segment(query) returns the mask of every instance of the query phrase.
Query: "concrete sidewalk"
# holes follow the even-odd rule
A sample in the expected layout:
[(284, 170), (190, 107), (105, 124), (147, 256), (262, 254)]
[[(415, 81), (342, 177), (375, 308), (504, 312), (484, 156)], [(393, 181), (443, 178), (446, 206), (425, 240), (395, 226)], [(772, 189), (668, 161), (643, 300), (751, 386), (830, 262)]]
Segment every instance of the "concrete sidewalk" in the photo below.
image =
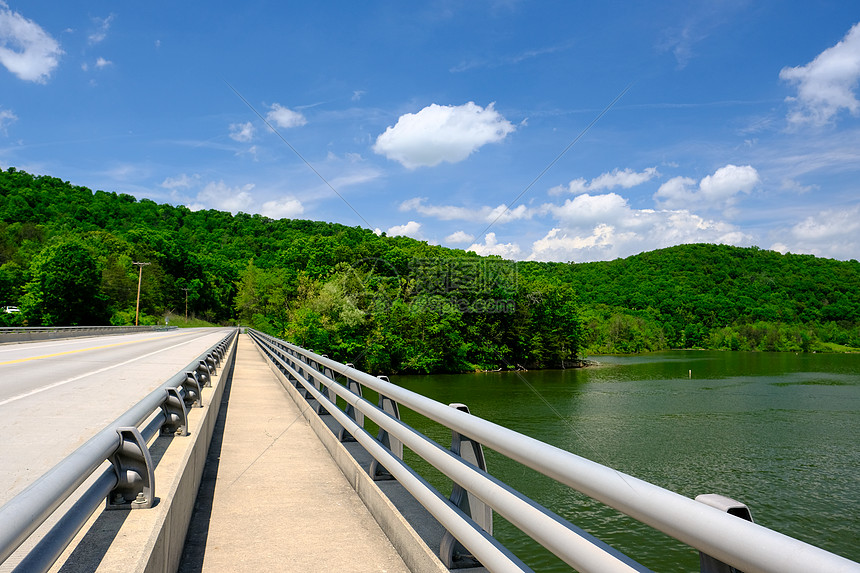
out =
[(239, 338), (236, 369), (231, 385), (226, 390), (186, 543), (180, 571), (271, 571), (406, 572), (407, 567), (313, 431), (299, 409), (270, 369), (248, 336), (243, 334)]

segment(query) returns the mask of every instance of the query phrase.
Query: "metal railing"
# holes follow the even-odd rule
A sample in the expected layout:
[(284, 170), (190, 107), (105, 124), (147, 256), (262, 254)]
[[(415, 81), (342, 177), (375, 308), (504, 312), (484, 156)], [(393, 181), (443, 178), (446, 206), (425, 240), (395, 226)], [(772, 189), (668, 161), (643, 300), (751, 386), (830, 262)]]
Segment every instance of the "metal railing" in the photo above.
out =
[[(699, 502), (474, 416), (453, 405), (448, 406), (328, 358), (251, 329), (249, 334), (289, 381), (317, 405), (317, 412), (330, 414), (343, 429), (339, 433), (342, 442), (353, 437), (372, 457), (423, 505), (471, 555), (492, 571), (521, 571), (530, 569), (492, 537), (490, 508), (578, 571), (647, 571), (646, 568), (480, 469), (474, 455), (461, 457), (462, 443), (481, 444), (701, 551), (703, 571), (730, 571), (729, 566), (748, 573), (860, 572), (860, 564), (737, 517), (737, 505), (724, 506), (722, 496), (702, 496)], [(399, 421), (398, 404), (453, 430), (456, 454)], [(451, 479), (455, 485), (450, 501), (401, 460), (404, 445)], [(380, 396), (379, 407), (361, 397), (362, 388), (372, 389)], [(381, 428), (376, 438), (363, 428), (365, 416)], [(450, 567), (451, 544), (443, 540), (442, 561)], [(454, 499), (458, 490), (468, 495), (468, 504)], [(344, 411), (337, 406), (337, 397), (346, 402)], [(338, 375), (345, 377), (345, 384), (335, 380)], [(479, 453), (480, 446), (465, 449)]]
[(62, 327), (49, 326), (41, 327), (0, 327), (0, 343), (9, 342), (15, 342), (77, 337), (110, 335), (119, 334), (172, 330), (177, 328), (176, 326), (158, 325), (147, 325), (143, 326), (84, 326)]
[(203, 407), (201, 388), (211, 384), (211, 377), (227, 359), (238, 330), (233, 330), (230, 334), (201, 354), (180, 371), (127, 411), (0, 508), (0, 565), (22, 544), (107, 461), (112, 462), (79, 497), (75, 503), (27, 555), (14, 571), (47, 571), (64, 550), (100, 503), (106, 503), (107, 509), (142, 509), (152, 507), (154, 496), (154, 470), (147, 443), (157, 433), (164, 435), (187, 435), (188, 410), (194, 406)]

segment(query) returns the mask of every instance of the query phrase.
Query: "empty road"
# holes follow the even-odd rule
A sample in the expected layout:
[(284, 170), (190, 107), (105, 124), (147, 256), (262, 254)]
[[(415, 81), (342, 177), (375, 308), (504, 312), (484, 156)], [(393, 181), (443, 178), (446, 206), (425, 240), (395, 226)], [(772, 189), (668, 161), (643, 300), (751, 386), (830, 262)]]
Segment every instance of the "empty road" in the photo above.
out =
[(95, 434), (225, 336), (230, 329), (191, 329), (0, 345), (0, 507)]

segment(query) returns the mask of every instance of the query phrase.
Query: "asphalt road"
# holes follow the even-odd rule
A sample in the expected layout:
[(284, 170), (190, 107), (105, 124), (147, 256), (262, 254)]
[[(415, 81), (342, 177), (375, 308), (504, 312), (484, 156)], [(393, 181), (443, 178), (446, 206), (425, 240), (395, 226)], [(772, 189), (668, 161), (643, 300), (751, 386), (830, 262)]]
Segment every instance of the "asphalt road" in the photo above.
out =
[(0, 345), (0, 507), (7, 501), (172, 376), (187, 366), (189, 362), (224, 337), (229, 329), (182, 329), (170, 331)]

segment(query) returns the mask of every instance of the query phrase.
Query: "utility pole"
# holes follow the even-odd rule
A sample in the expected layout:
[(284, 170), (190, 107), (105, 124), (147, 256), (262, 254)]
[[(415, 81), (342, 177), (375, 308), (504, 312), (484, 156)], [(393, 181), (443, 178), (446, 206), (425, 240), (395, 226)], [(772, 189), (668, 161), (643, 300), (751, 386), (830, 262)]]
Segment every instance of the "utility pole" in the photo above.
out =
[(185, 291), (185, 318), (187, 324), (188, 316), (188, 291), (192, 289), (190, 289), (185, 287), (183, 287), (179, 289)]
[(144, 266), (151, 264), (150, 262), (133, 262), (132, 264), (139, 267), (139, 279), (137, 293), (136, 313), (135, 322), (135, 326), (138, 326), (139, 312), (140, 295), (142, 278), (142, 270)]

